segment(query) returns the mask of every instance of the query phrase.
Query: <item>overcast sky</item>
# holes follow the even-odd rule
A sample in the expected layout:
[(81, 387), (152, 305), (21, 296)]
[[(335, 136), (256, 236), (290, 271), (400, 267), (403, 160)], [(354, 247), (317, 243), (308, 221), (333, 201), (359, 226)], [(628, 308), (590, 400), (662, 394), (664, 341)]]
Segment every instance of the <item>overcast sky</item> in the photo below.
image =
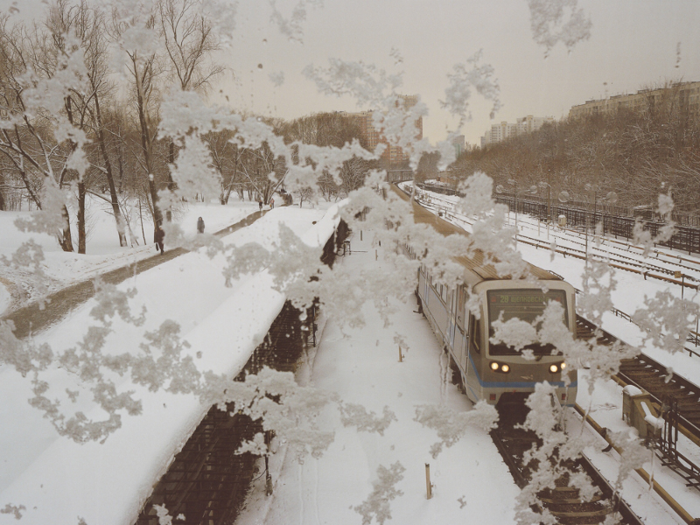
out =
[[(308, 5), (309, 15), (303, 26), (303, 44), (289, 41), (270, 21), (269, 0), (239, 0), (235, 46), (221, 57), (233, 73), (218, 85), (210, 100), (244, 111), (286, 118), (293, 118), (321, 111), (372, 109), (358, 107), (352, 99), (319, 95), (314, 84), (300, 73), (306, 65), (327, 66), (329, 57), (372, 64), (393, 73), (404, 71), (402, 94), (419, 94), (431, 113), (424, 120), (424, 134), (433, 142), (444, 139), (447, 129), (455, 129), (457, 121), (440, 108), (439, 100), (443, 99), (448, 75), (454, 64), (463, 63), (482, 48), (482, 63), (492, 64), (501, 89), (502, 108), (492, 122), (489, 118), (491, 103), (473, 94), (470, 105), (473, 117), (463, 130), (468, 142), (475, 144), (493, 123), (530, 115), (563, 118), (571, 107), (590, 99), (630, 92), (669, 80), (700, 81), (700, 0), (578, 0), (578, 5), (592, 21), (591, 39), (577, 43), (571, 52), (559, 43), (545, 59), (545, 49), (533, 41), (527, 0), (276, 0), (281, 11), (287, 13), (296, 5), (323, 3), (319, 8)], [(29, 5), (43, 0), (0, 0), (3, 12), (14, 5), (24, 12), (33, 12)], [(269, 75), (284, 72), (284, 82), (276, 87)], [(398, 50), (404, 62), (397, 64), (391, 49)]]
[[(526, 115), (565, 117), (570, 107), (592, 98), (629, 92), (670, 79), (700, 80), (700, 0), (579, 0), (578, 5), (592, 21), (591, 39), (578, 43), (570, 53), (560, 43), (545, 59), (545, 49), (533, 42), (527, 0), (325, 0), (323, 8), (312, 9), (304, 26), (304, 44), (290, 42), (270, 24), (267, 2), (249, 1), (239, 7), (237, 47), (226, 55), (227, 65), (233, 68), (237, 79), (222, 86), (233, 107), (288, 118), (325, 110), (358, 110), (353, 100), (318, 95), (313, 83), (300, 74), (305, 65), (327, 66), (329, 57), (371, 63), (392, 72), (404, 71), (403, 94), (419, 94), (431, 112), (424, 122), (424, 133), (433, 141), (445, 139), (446, 130), (457, 123), (440, 109), (438, 100), (443, 99), (448, 75), (455, 63), (463, 63), (481, 48), (484, 62), (492, 65), (500, 85), (503, 107), (492, 122), (489, 118), (490, 104), (474, 95), (470, 105), (474, 119), (463, 128), (468, 141), (475, 144), (493, 122), (511, 121)], [(283, 72), (285, 80), (281, 86), (273, 86), (269, 74)], [(404, 62), (397, 65), (391, 54), (393, 48), (400, 52)], [(280, 0), (281, 7), (292, 4), (292, 0)]]

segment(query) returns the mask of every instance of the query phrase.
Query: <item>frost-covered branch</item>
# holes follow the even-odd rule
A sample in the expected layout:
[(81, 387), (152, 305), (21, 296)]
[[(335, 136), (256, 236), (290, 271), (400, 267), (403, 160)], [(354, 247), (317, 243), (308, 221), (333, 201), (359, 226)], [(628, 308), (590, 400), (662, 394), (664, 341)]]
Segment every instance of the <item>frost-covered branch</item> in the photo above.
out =
[[(226, 410), (226, 404), (233, 403), (236, 410), (249, 416), (254, 420), (260, 419), (264, 430), (273, 432), (301, 464), (308, 454), (315, 458), (320, 457), (334, 439), (334, 432), (320, 429), (316, 421), (319, 412), (333, 399), (334, 395), (309, 387), (298, 386), (291, 372), (278, 372), (266, 367), (258, 373), (246, 376), (244, 381), (236, 381), (209, 373), (205, 374), (206, 383), (200, 395), (204, 404), (216, 403), (221, 410)], [(256, 437), (254, 442), (245, 444), (239, 452), (254, 450), (265, 452), (260, 437)]]
[(390, 410), (388, 406), (384, 406), (381, 419), (372, 411), (368, 412), (364, 406), (356, 404), (340, 402), (338, 406), (342, 422), (344, 426), (355, 426), (359, 432), (375, 432), (383, 436), (385, 431), (390, 425), (392, 421), (398, 421), (393, 411)]

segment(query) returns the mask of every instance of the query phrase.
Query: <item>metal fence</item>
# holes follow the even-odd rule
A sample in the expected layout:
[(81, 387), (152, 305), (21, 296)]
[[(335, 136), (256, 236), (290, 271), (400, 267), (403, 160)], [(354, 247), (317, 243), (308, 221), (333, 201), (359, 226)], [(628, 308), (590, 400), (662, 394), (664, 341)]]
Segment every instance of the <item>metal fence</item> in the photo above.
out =
[[(632, 240), (635, 225), (638, 219), (642, 222), (643, 229), (649, 231), (654, 237), (658, 236), (661, 229), (665, 226), (665, 222), (650, 220), (644, 220), (638, 217), (609, 214), (607, 209), (597, 210), (597, 212), (576, 206), (565, 206), (559, 203), (551, 205), (549, 210), (546, 202), (528, 199), (517, 199), (517, 212), (527, 214), (542, 220), (564, 216), (568, 227), (580, 228), (601, 226), (603, 234)], [(700, 228), (676, 224), (673, 236), (667, 241), (657, 243), (658, 245), (685, 252), (700, 254)], [(496, 202), (508, 205), (510, 210), (515, 211), (515, 200), (513, 196), (505, 195), (495, 195)]]
[[(641, 221), (644, 229), (649, 231), (654, 237), (658, 237), (659, 232), (666, 224), (661, 221), (633, 216), (633, 210), (621, 207), (604, 205), (599, 206), (594, 212), (581, 203), (576, 202), (565, 205), (558, 202), (552, 202), (548, 203), (546, 199), (529, 196), (525, 198), (517, 198), (517, 212), (527, 214), (542, 220), (555, 219), (565, 215), (567, 226), (575, 228), (595, 227), (600, 224), (604, 235), (609, 235), (626, 239), (632, 239), (635, 225), (637, 220)], [(674, 234), (668, 241), (659, 242), (658, 245), (681, 251), (685, 251), (689, 254), (700, 254), (700, 227), (691, 226), (700, 220), (698, 217), (682, 215), (674, 216), (674, 221), (677, 221)], [(453, 189), (442, 186), (419, 184), (424, 190), (449, 195), (456, 194)], [(510, 210), (515, 211), (516, 200), (513, 195), (495, 195), (496, 202), (508, 205)]]

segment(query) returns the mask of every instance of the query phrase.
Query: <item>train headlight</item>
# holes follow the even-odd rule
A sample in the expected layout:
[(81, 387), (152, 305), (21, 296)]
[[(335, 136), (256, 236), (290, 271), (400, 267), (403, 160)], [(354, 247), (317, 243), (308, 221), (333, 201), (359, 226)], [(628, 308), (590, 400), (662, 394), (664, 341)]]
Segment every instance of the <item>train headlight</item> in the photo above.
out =
[(495, 362), (496, 361), (492, 361), (489, 365), (492, 371), (496, 372), (507, 373), (510, 371), (510, 367), (508, 364)]
[(560, 366), (563, 371), (566, 367), (566, 363), (562, 362)]
[(559, 370), (559, 365), (555, 364), (551, 364), (549, 367), (549, 371), (554, 374), (555, 372), (556, 374)]

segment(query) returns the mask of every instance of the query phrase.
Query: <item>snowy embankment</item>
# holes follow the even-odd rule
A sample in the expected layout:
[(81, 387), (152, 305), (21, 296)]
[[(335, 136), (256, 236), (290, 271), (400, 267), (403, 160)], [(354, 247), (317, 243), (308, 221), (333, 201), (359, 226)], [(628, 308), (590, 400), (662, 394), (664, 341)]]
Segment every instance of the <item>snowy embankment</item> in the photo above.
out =
[[(24, 506), (22, 523), (75, 525), (81, 516), (88, 524), (128, 524), (134, 521), (151, 488), (209, 408), (192, 396), (153, 392), (125, 383), (120, 388), (136, 390), (135, 396), (143, 401), (143, 414), (136, 417), (124, 416), (122, 427), (102, 443), (78, 444), (59, 435), (41, 413), (26, 403), (31, 394), (29, 382), (12, 369), (0, 369), (0, 466), (0, 505)], [(139, 346), (145, 332), (155, 330), (168, 318), (180, 324), (180, 336), (191, 345), (184, 353), (193, 356), (199, 369), (236, 375), (265, 334), (284, 304), (285, 297), (272, 289), (272, 279), (265, 271), (243, 277), (227, 289), (222, 275), (223, 257), (218, 256), (211, 260), (201, 251), (189, 253), (141, 274), (120, 285), (120, 289), (136, 288), (139, 292), (130, 302), (135, 316), (145, 307), (147, 312), (145, 325), (138, 327), (115, 318), (105, 348), (105, 352), (120, 353)], [(311, 245), (323, 245), (332, 232), (337, 208), (333, 206), (322, 220), (324, 211), (293, 208), (276, 208), (252, 225), (224, 238), (224, 242), (239, 245), (254, 241), (268, 248), (277, 240), (279, 224), (284, 224)], [(37, 343), (47, 342), (57, 351), (77, 345), (89, 324), (97, 324), (89, 315), (96, 302), (90, 300), (58, 325), (35, 337)], [(77, 388), (74, 377), (57, 368), (41, 378), (50, 381), (52, 393)], [(85, 410), (88, 418), (103, 418), (104, 414), (79, 404), (75, 410)], [(0, 514), (0, 523), (16, 523), (12, 514)]]

